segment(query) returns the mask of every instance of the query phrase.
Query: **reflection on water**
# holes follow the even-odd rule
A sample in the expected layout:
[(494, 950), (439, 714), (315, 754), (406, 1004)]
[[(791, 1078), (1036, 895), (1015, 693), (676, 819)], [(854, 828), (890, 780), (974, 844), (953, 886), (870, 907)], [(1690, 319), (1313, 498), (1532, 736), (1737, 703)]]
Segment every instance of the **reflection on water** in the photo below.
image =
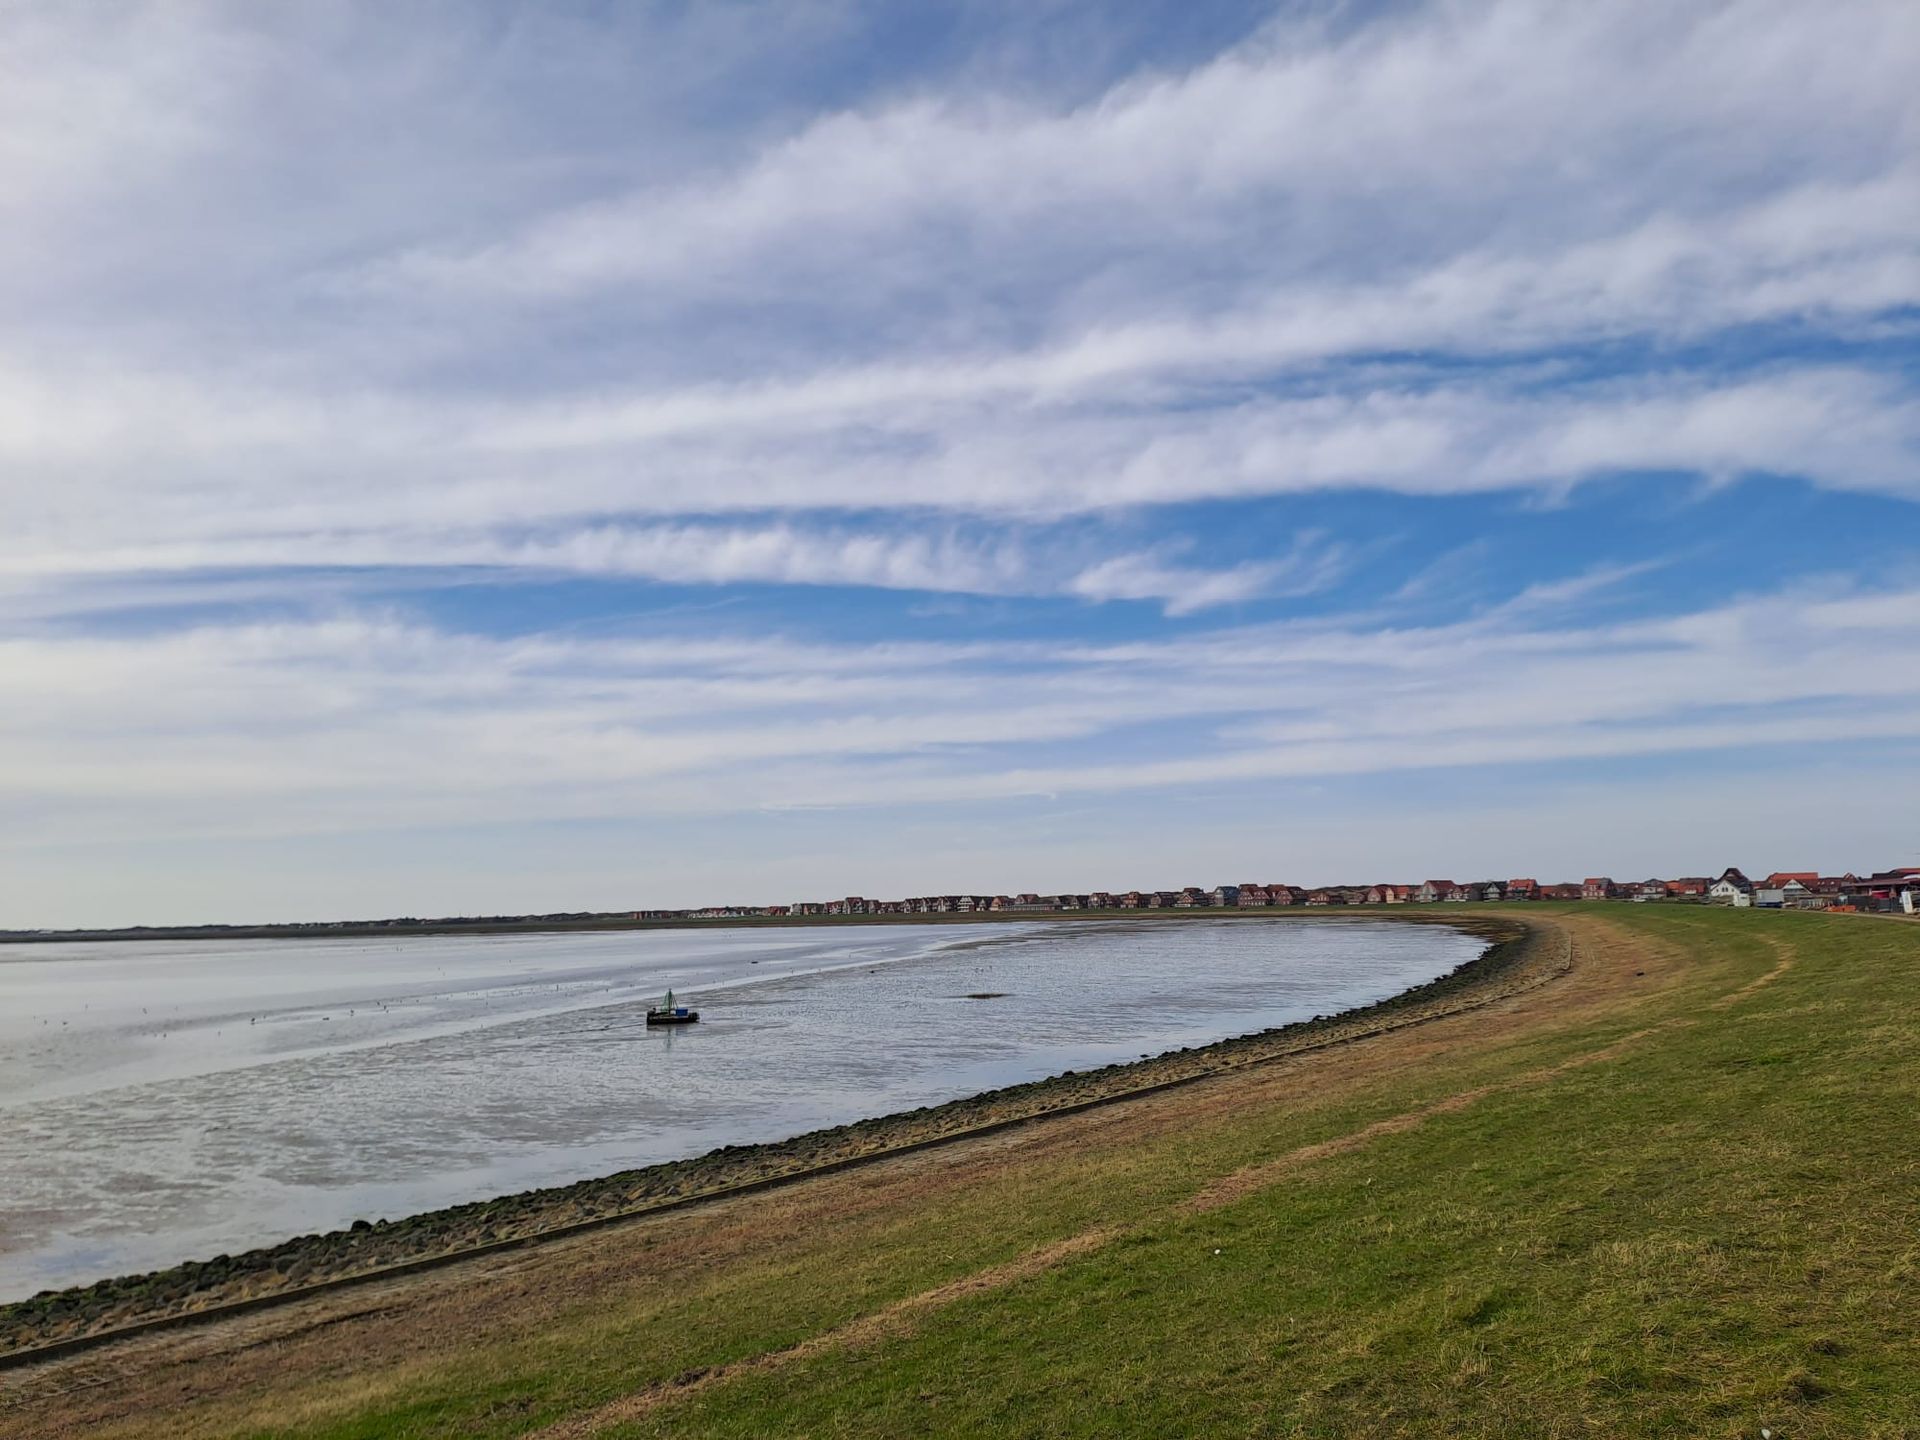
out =
[[(943, 1101), (992, 1087), (1210, 1041), (1375, 1001), (1446, 972), (1478, 952), (1480, 942), (1446, 929), (1370, 923), (1144, 921), (348, 940), (0, 946), (0, 1298), (266, 1243), (362, 1218), (389, 1217)], [(643, 1012), (669, 985), (704, 1018), (694, 1027), (648, 1031)]]

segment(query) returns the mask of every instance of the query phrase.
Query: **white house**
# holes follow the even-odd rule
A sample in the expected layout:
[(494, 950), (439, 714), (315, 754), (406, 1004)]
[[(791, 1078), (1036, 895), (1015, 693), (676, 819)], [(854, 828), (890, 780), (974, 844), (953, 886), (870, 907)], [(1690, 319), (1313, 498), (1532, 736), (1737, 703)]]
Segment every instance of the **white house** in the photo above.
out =
[(1738, 908), (1751, 906), (1754, 902), (1754, 886), (1737, 867), (1730, 867), (1707, 889), (1710, 902), (1728, 905)]

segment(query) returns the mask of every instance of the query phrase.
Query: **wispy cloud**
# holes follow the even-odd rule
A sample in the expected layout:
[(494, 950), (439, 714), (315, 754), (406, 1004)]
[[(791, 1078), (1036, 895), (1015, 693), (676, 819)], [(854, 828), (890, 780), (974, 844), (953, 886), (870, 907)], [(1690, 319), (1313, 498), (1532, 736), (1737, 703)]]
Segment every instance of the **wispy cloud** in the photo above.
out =
[(1340, 576), (1345, 549), (1316, 534), (1303, 535), (1274, 560), (1219, 567), (1173, 563), (1167, 551), (1126, 553), (1084, 562), (1091, 541), (1053, 536), (1044, 528), (1014, 526), (928, 534), (887, 527), (620, 523), (498, 533), (368, 529), (218, 536), (105, 548), (0, 552), (0, 619), (50, 618), (111, 608), (276, 598), (299, 600), (448, 584), (450, 571), (503, 583), (560, 577), (621, 578), (676, 585), (830, 586), (988, 596), (1071, 596), (1094, 601), (1159, 601), (1168, 615), (1183, 615), (1257, 597), (1313, 595)]
[[(371, 616), (316, 623), (203, 627), (159, 639), (17, 640), (0, 645), (0, 662), (17, 687), (0, 729), (0, 788), (13, 814), (34, 817), (12, 843), (34, 843), (96, 828), (222, 830), (244, 811), (292, 828), (333, 828), (512, 811), (526, 818), (954, 800), (969, 796), (1153, 789), (1235, 778), (1354, 774), (1909, 737), (1920, 728), (1920, 678), (1885, 658), (1920, 620), (1920, 591), (1773, 596), (1691, 613), (1597, 627), (1543, 627), (1510, 614), (1416, 628), (1349, 628), (1336, 620), (1223, 630), (1175, 641), (1087, 647), (1037, 639), (1013, 644), (825, 647), (789, 636), (661, 640), (484, 639)], [(1039, 758), (1058, 742), (1124, 748), (1129, 729), (1172, 721), (1186, 728), (1180, 753), (1095, 761)]]

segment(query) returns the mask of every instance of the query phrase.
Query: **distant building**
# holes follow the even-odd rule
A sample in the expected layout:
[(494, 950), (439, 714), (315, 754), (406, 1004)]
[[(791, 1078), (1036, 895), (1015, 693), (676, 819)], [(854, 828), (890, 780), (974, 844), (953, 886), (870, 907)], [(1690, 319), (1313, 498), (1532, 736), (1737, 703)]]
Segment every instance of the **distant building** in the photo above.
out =
[(1590, 877), (1583, 881), (1580, 897), (1584, 900), (1600, 900), (1613, 898), (1617, 892), (1617, 888), (1609, 877)]
[(1753, 885), (1737, 867), (1730, 867), (1710, 885), (1708, 892), (1709, 899), (1716, 903), (1742, 908), (1753, 905)]
[(1786, 878), (1770, 877), (1768, 881), (1755, 886), (1752, 892), (1752, 904), (1758, 908), (1806, 908), (1813, 900), (1813, 891), (1798, 878)]

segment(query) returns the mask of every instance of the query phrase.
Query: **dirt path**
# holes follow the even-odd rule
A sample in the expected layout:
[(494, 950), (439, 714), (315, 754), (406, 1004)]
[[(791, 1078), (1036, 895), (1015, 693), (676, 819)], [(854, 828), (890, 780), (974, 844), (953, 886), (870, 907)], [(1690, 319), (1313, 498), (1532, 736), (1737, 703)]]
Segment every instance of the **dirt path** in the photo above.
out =
[(895, 1302), (788, 1347), (734, 1363), (697, 1371), (641, 1390), (533, 1433), (537, 1440), (577, 1440), (644, 1416), (657, 1408), (741, 1376), (778, 1370), (829, 1351), (859, 1348), (911, 1333), (920, 1319), (959, 1300), (1008, 1287), (1101, 1248), (1124, 1232), (1116, 1228), (1098, 1228), (1032, 1250), (1011, 1260)]
[[(714, 1267), (751, 1264), (821, 1232), (901, 1208), (932, 1205), (1012, 1166), (1037, 1168), (1094, 1150), (1133, 1145), (1259, 1106), (1305, 1107), (1443, 1056), (1491, 1051), (1513, 1041), (1636, 1007), (1646, 997), (1689, 976), (1679, 948), (1627, 932), (1599, 916), (1542, 921), (1571, 947), (1571, 968), (1547, 986), (1510, 995), (1480, 1008), (1101, 1110), (1071, 1115), (771, 1191), (425, 1274), (400, 1277), (277, 1310), (130, 1340), (101, 1351), (0, 1377), (0, 1434), (26, 1438), (89, 1435), (117, 1422), (166, 1415), (171, 1434), (208, 1433), (251, 1402), (263, 1416), (290, 1381), (359, 1390), (371, 1368), (386, 1376), (427, 1369), (468, 1346), (542, 1334), (585, 1301), (616, 1306), (646, 1296), (652, 1283), (648, 1260), (668, 1244), (699, 1250)], [(1109, 1244), (1121, 1231), (1097, 1227), (872, 1312), (790, 1348), (638, 1391), (553, 1429), (553, 1435), (583, 1435), (753, 1367), (783, 1366), (836, 1346), (857, 1346), (904, 1331), (957, 1299), (1014, 1284)], [(1202, 1184), (1183, 1207), (1203, 1211), (1276, 1183), (1321, 1158), (1369, 1145), (1522, 1083), (1536, 1083), (1568, 1068), (1600, 1062), (1673, 1022), (1663, 1022), (1522, 1078), (1461, 1091), (1345, 1135), (1291, 1151)], [(1733, 1004), (1792, 965), (1788, 948), (1778, 966), (1717, 1002)]]

